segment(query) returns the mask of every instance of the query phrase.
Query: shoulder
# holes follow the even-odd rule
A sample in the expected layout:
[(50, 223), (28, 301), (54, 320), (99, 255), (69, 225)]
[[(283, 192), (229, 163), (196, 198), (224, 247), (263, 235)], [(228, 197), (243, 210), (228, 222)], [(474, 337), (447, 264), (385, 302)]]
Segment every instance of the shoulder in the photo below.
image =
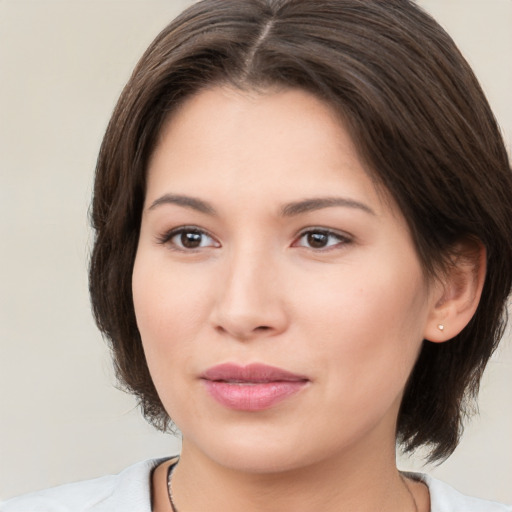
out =
[(0, 504), (0, 512), (105, 512), (115, 510), (123, 510), (123, 512), (151, 512), (151, 498), (150, 483), (152, 470), (165, 459), (154, 459), (141, 462), (129, 467), (117, 475), (110, 475), (90, 480), (65, 485), (25, 495), (12, 499)]
[(464, 495), (447, 484), (441, 481), (435, 479), (427, 475), (416, 473), (406, 473), (407, 476), (413, 479), (421, 481), (426, 484), (429, 490), (431, 502), (431, 512), (512, 512), (512, 506), (510, 506), (492, 501), (485, 500)]

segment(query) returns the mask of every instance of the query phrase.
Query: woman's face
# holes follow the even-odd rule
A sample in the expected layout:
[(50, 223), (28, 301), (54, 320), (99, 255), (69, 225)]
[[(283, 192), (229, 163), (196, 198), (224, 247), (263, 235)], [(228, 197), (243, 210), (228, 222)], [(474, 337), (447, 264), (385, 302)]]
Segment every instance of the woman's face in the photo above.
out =
[(182, 432), (184, 453), (194, 453), (229, 467), (253, 471), (275, 471), (289, 469), (334, 457), (359, 457), (366, 452), (394, 448), (395, 425), (401, 396), (431, 317), (434, 300), (425, 280), (406, 223), (391, 199), (375, 189), (347, 133), (326, 104), (300, 89), (248, 94), (220, 87), (207, 90), (188, 100), (166, 125), (149, 165), (147, 187), (139, 244), (133, 274), (133, 292), (136, 315), (151, 375), (164, 406)]

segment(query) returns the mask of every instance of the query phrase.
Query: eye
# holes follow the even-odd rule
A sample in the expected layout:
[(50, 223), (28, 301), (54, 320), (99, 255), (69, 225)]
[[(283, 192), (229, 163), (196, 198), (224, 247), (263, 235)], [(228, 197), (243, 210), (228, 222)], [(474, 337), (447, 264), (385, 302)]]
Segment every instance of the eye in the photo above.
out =
[(220, 247), (220, 245), (215, 239), (199, 228), (191, 227), (181, 227), (170, 231), (163, 235), (159, 240), (160, 243), (167, 244), (176, 249), (185, 251), (208, 247)]
[(326, 249), (350, 243), (351, 239), (347, 236), (329, 230), (321, 229), (310, 229), (310, 230), (303, 232), (294, 244), (294, 246), (304, 247), (316, 250)]

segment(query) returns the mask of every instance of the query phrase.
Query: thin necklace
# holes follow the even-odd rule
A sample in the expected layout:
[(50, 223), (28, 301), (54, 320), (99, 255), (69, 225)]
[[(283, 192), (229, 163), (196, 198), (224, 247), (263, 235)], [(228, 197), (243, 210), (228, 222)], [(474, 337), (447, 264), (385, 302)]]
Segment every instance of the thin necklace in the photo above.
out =
[[(172, 476), (175, 469), (179, 461), (179, 458), (176, 462), (169, 467), (168, 472), (167, 479), (168, 495), (172, 511), (173, 512), (179, 512), (174, 502), (172, 491)], [(406, 481), (404, 477), (400, 473), (400, 477), (414, 505), (414, 512), (419, 512), (418, 506), (415, 498)]]
[(168, 472), (167, 479), (168, 495), (172, 511), (173, 512), (178, 512), (178, 510), (174, 503), (172, 492), (171, 482), (173, 473), (179, 461), (179, 457), (178, 460), (173, 464), (169, 467)]
[[(399, 473), (402, 480), (408, 493), (412, 500), (414, 505), (414, 512), (419, 512), (418, 506), (415, 498), (406, 481), (406, 480), (401, 473)], [(176, 512), (178, 511), (173, 511)]]

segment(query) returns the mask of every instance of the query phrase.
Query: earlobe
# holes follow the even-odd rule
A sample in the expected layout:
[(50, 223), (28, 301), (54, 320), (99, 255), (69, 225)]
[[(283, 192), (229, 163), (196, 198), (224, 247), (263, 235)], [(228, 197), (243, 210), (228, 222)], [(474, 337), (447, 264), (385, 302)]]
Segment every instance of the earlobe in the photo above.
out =
[(426, 326), (424, 339), (437, 343), (448, 341), (460, 333), (469, 322), (475, 313), (479, 303), (485, 279), (486, 269), (486, 250), (484, 246), (479, 240), (471, 239), (466, 239), (456, 244), (447, 267), (433, 286), (432, 307)]

